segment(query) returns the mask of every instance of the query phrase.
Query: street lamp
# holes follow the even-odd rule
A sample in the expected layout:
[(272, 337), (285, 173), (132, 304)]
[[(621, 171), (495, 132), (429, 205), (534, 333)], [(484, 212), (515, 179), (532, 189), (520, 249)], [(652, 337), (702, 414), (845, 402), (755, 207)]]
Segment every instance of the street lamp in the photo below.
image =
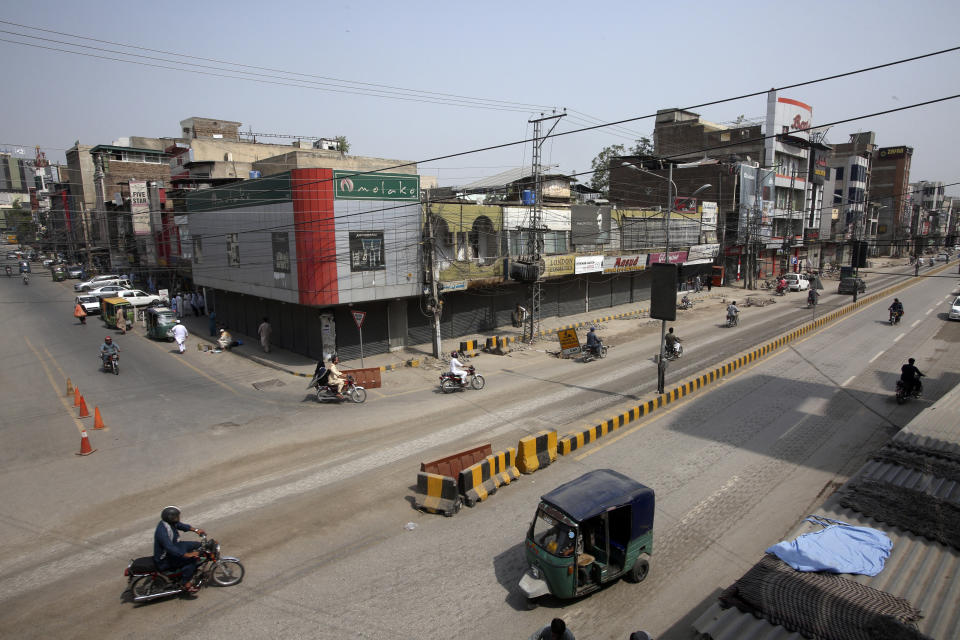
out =
[[(666, 178), (627, 162), (621, 162), (622, 166), (666, 180), (668, 184), (668, 192), (667, 207), (665, 215), (665, 246), (664, 261), (669, 264), (669, 258), (670, 244), (669, 239), (670, 219), (673, 207), (673, 193), (677, 193), (677, 188), (672, 179), (673, 171), (673, 163), (669, 163), (668, 177)], [(661, 319), (661, 337), (658, 364), (658, 393), (663, 395), (665, 386), (665, 374), (666, 368), (665, 349), (666, 319)], [(694, 197), (712, 186), (708, 183), (696, 189), (690, 197)], [(691, 163), (680, 167), (689, 166), (697, 166), (698, 163)]]

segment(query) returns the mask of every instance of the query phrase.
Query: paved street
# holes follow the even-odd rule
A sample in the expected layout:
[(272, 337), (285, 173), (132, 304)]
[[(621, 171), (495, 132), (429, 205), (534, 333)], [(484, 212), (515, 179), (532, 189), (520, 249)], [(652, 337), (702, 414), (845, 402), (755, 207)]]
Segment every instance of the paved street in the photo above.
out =
[[(579, 637), (624, 638), (640, 627), (660, 637), (690, 637), (689, 619), (809, 510), (924, 406), (955, 385), (960, 323), (946, 322), (947, 296), (957, 291), (956, 262), (897, 292), (908, 311), (899, 327), (886, 325), (888, 297), (863, 308), (730, 377), (497, 493), (489, 500), (450, 519), (417, 512), (410, 505), (418, 462), (482, 441), (499, 450), (544, 427), (570, 432), (653, 397), (659, 322), (643, 318), (604, 322), (599, 332), (612, 347), (607, 359), (586, 364), (552, 357), (555, 341), (519, 348), (509, 356), (481, 355), (473, 361), (489, 382), (483, 391), (440, 395), (433, 365), (387, 372), (365, 405), (318, 405), (304, 389), (307, 381), (238, 353), (210, 354), (192, 347), (181, 356), (172, 343), (149, 341), (138, 332), (115, 338), (122, 349), (120, 376), (99, 373), (95, 352), (107, 331), (94, 316), (83, 327), (73, 321), (70, 284), (37, 277), (25, 288), (16, 279), (0, 280), (3, 367), (0, 373), (2, 484), (0, 531), (9, 543), (0, 550), (0, 624), (24, 637), (130, 637), (188, 631), (210, 637), (460, 637), (514, 630), (519, 638), (560, 614)], [(526, 611), (514, 588), (522, 572), (522, 538), (541, 494), (591, 468), (617, 468), (658, 491), (651, 577), (641, 585), (618, 583), (583, 600)], [(206, 528), (248, 568), (243, 584), (227, 589), (206, 589), (195, 602), (177, 599), (137, 607), (121, 601), (128, 558), (150, 553), (152, 531), (162, 506), (180, 504), (186, 522)], [(675, 322), (687, 352), (668, 369), (668, 388), (813, 318), (802, 294), (791, 294), (766, 307), (744, 308), (738, 329), (721, 328), (726, 299), (744, 300), (742, 290), (716, 289)], [(929, 376), (924, 401), (897, 407), (891, 393), (901, 363), (911, 355)], [(92, 418), (78, 420), (64, 395), (66, 377), (79, 386), (91, 411), (99, 406), (109, 429), (92, 431)], [(892, 265), (868, 276), (868, 294), (907, 279), (907, 267)], [(826, 281), (818, 315), (852, 300), (835, 294), (835, 281)], [(306, 373), (313, 364), (276, 353), (274, 365)], [(97, 453), (78, 457), (80, 424), (87, 428)], [(203, 331), (205, 319), (192, 319), (191, 332)]]

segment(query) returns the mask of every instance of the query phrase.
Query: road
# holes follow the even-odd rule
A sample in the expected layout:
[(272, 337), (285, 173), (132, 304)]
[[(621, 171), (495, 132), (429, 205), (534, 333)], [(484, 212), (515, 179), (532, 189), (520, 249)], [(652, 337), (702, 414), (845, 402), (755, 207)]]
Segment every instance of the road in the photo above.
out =
[[(365, 405), (315, 405), (303, 390), (304, 382), (231, 354), (175, 353), (172, 346), (134, 335), (120, 336), (121, 376), (98, 373), (93, 355), (106, 332), (92, 318), (84, 328), (70, 320), (71, 294), (63, 285), (36, 277), (29, 286), (0, 281), (0, 319), (4, 324), (0, 432), (3, 467), (0, 530), (8, 542), (0, 553), (0, 624), (26, 637), (141, 637), (146, 633), (191, 631), (211, 637), (376, 637), (442, 638), (496, 634), (523, 637), (555, 615), (564, 617), (579, 637), (624, 637), (641, 627), (661, 637), (689, 637), (688, 617), (734, 579), (924, 405), (892, 403), (893, 382), (903, 360), (912, 354), (928, 375), (926, 403), (954, 385), (960, 324), (945, 322), (946, 297), (956, 289), (954, 277), (925, 278), (898, 293), (908, 311), (900, 327), (885, 324), (887, 301), (870, 304), (740, 372), (529, 477), (451, 519), (418, 513), (409, 505), (419, 461), (476, 442), (491, 441), (498, 450), (543, 427), (571, 431), (652, 397), (658, 322), (610, 322), (601, 329), (613, 346), (607, 359), (587, 364), (556, 360), (536, 348), (476, 361), (489, 382), (484, 391), (440, 396), (432, 370), (393, 371)], [(552, 602), (527, 612), (514, 589), (523, 569), (521, 543), (539, 496), (586, 470), (601, 467), (618, 469), (656, 489), (658, 502), (651, 576), (641, 585), (618, 583), (579, 602)], [(178, 599), (138, 607), (122, 602), (123, 568), (130, 557), (147, 554), (159, 510), (168, 503), (182, 506), (185, 521), (209, 529), (247, 567), (247, 577), (239, 587), (206, 590), (194, 601)], [(723, 302), (705, 303), (675, 323), (688, 350), (668, 371), (668, 384), (715, 366), (811, 317), (798, 293), (762, 309), (745, 308), (740, 328), (721, 329)], [(100, 407), (109, 429), (90, 433), (97, 453), (79, 458), (78, 421), (63, 401), (63, 381), (70, 376), (90, 404)], [(904, 278), (893, 273), (869, 277), (871, 291)], [(817, 314), (850, 300), (825, 294)]]

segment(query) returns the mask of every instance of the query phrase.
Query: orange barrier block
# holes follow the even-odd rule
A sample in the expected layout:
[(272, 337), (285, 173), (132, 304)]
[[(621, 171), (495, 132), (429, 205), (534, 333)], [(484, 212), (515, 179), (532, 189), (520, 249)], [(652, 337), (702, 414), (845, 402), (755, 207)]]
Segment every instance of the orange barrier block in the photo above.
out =
[(75, 454), (77, 455), (84, 456), (89, 455), (96, 451), (91, 446), (86, 430), (81, 431), (81, 450)]

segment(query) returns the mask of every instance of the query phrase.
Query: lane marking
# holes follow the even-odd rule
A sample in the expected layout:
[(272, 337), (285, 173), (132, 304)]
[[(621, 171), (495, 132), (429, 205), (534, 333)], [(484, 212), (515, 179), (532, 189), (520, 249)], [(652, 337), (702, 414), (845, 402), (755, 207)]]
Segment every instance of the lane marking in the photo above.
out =
[(879, 352), (868, 361), (868, 365), (872, 363), (884, 354), (885, 352), (881, 351), (883, 352)]
[(934, 311), (934, 309), (930, 308), (932, 309), (928, 309), (925, 313), (925, 315), (928, 315)]
[(77, 428), (79, 433), (85, 431), (85, 426), (75, 414), (71, 405), (66, 396), (61, 395), (53, 376), (49, 368), (38, 351), (33, 345), (28, 337), (23, 337), (28, 346), (35, 355), (50, 383), (53, 389), (55, 394), (59, 399), (66, 412), (70, 416)]
[(857, 377), (854, 375), (855, 376), (851, 376), (845, 381), (841, 384), (841, 387), (845, 387)]
[(897, 342), (905, 336), (905, 333), (902, 333), (898, 335), (893, 341), (895, 343)]
[(913, 328), (917, 326), (921, 321), (922, 320), (918, 319), (911, 324), (911, 328)]

